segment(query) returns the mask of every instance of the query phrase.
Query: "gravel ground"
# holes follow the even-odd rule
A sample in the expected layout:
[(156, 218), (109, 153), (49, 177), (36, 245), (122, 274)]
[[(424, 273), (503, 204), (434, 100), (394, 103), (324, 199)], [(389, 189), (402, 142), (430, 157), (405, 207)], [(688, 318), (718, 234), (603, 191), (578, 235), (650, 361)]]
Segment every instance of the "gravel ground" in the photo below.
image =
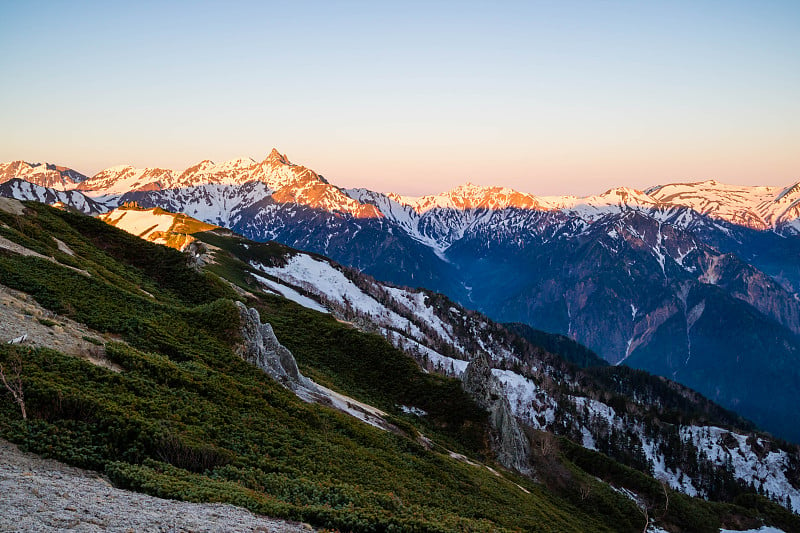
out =
[(224, 504), (198, 504), (162, 499), (115, 488), (99, 474), (69, 466), (31, 454), (21, 452), (15, 445), (0, 439), (0, 532), (42, 532), (65, 531), (90, 532), (106, 531), (117, 532), (290, 532), (307, 532), (312, 529), (304, 524), (294, 523), (257, 516), (244, 509)]
[[(0, 343), (5, 343), (22, 336), (26, 334), (27, 338), (22, 344), (31, 347), (46, 347), (83, 358), (95, 364), (114, 371), (122, 370), (105, 357), (105, 349), (102, 343), (109, 339), (85, 326), (65, 317), (56, 315), (42, 307), (29, 295), (0, 285)], [(87, 338), (96, 340), (94, 342), (87, 341)]]

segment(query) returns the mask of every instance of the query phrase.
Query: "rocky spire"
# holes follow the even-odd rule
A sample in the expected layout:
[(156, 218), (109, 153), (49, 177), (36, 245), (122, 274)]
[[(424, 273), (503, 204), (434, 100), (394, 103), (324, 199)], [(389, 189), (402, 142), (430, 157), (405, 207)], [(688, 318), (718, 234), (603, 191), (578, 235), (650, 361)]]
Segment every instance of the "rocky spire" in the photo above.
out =
[(261, 323), (258, 311), (253, 308), (248, 308), (240, 302), (236, 302), (240, 314), (242, 342), (237, 349), (238, 356), (261, 369), (277, 381), (300, 395), (303, 389), (308, 392), (315, 392), (317, 389), (313, 382), (300, 373), (292, 353), (278, 341), (269, 323)]
[(529, 460), (530, 446), (527, 438), (513, 414), (507, 398), (503, 391), (503, 386), (497, 377), (493, 375), (485, 354), (480, 353), (472, 359), (462, 376), (463, 387), (479, 406), (489, 411), (489, 417), (491, 444), (499, 463), (506, 467), (527, 475), (533, 474)]

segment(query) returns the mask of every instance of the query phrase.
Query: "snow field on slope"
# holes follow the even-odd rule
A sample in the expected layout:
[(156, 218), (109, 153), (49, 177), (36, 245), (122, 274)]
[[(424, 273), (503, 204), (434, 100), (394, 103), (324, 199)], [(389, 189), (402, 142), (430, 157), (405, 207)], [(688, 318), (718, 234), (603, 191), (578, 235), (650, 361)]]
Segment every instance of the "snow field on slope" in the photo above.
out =
[(152, 232), (165, 232), (169, 231), (175, 221), (175, 216), (170, 214), (155, 214), (153, 210), (125, 210), (121, 209), (110, 213), (102, 218), (107, 222), (131, 234), (144, 238)]
[[(555, 402), (545, 391), (541, 389), (530, 379), (509, 370), (492, 369), (492, 374), (500, 380), (504, 387), (505, 392), (513, 413), (518, 417), (526, 421), (537, 429), (543, 429), (555, 420)], [(544, 417), (545, 422), (541, 423), (537, 418)], [(544, 395), (544, 402), (536, 397)]]
[(384, 334), (393, 345), (406, 352), (414, 353), (420, 356), (426, 356), (435, 368), (440, 369), (443, 374), (450, 375), (454, 377), (460, 377), (463, 373), (468, 365), (468, 361), (453, 358), (440, 354), (434, 350), (414, 340), (391, 331), (384, 330)]
[[(771, 451), (761, 460), (747, 441), (747, 436), (733, 433), (721, 428), (713, 426), (688, 426), (681, 429), (681, 435), (683, 439), (691, 439), (697, 448), (704, 451), (711, 462), (720, 465), (725, 465), (729, 460), (736, 477), (752, 483), (758, 488), (760, 487), (771, 494), (782, 496), (784, 500), (788, 495), (793, 510), (800, 510), (800, 491), (792, 486), (784, 473), (787, 466), (788, 457), (785, 451)], [(730, 441), (730, 437), (734, 438), (737, 444), (736, 448), (729, 448), (723, 444), (723, 439)], [(759, 438), (757, 444), (762, 445), (763, 441)]]
[(388, 309), (360, 289), (341, 272), (327, 262), (317, 260), (305, 254), (297, 254), (289, 258), (285, 266), (277, 267), (268, 267), (264, 265), (253, 263), (255, 267), (268, 274), (295, 286), (306, 287), (334, 302), (344, 305), (348, 304), (357, 311), (363, 314), (370, 315), (378, 325), (394, 328), (400, 331), (407, 332), (414, 338), (422, 340), (424, 336), (417, 326), (412, 323), (407, 319)]
[(384, 431), (387, 431), (385, 420), (383, 418), (387, 414), (373, 406), (360, 402), (350, 397), (334, 391), (313, 381), (319, 392), (331, 402), (331, 406), (361, 421)]
[[(333, 301), (343, 303), (343, 295), (347, 297), (352, 306), (361, 311), (378, 309), (385, 318), (388, 311), (394, 316), (394, 324), (408, 324), (412, 329), (416, 327), (405, 319), (387, 310), (372, 298), (365, 294), (340, 272), (327, 263), (321, 262), (304, 255), (297, 255), (308, 260), (302, 262), (305, 268), (297, 269), (297, 264), (290, 264), (284, 267), (265, 267), (259, 264), (253, 264), (256, 268), (296, 286), (306, 286)], [(436, 367), (440, 368), (445, 373), (457, 377), (463, 373), (468, 363), (467, 361), (452, 358), (442, 355), (415, 339), (400, 333), (381, 324), (383, 334), (393, 345), (402, 350), (424, 356)], [(299, 293), (292, 288), (255, 274), (256, 279), (267, 287), (280, 293), (285, 297), (307, 308), (327, 313), (328, 311), (317, 302)], [(319, 290), (320, 286), (312, 285), (312, 279), (327, 279), (327, 290)], [(368, 302), (368, 305), (357, 305), (364, 302)], [(423, 336), (417, 328), (416, 333)], [(407, 331), (402, 328), (397, 328), (401, 331)]]
[(451, 326), (442, 321), (435, 313), (432, 308), (425, 304), (425, 293), (421, 292), (414, 292), (392, 287), (384, 287), (394, 300), (409, 310), (445, 340), (451, 344), (463, 354), (464, 350), (459, 344), (455, 342), (454, 335)]
[(254, 274), (253, 276), (263, 285), (269, 289), (277, 292), (286, 298), (302, 306), (319, 312), (328, 314), (329, 312), (326, 308), (314, 300), (301, 294), (292, 288), (260, 276)]

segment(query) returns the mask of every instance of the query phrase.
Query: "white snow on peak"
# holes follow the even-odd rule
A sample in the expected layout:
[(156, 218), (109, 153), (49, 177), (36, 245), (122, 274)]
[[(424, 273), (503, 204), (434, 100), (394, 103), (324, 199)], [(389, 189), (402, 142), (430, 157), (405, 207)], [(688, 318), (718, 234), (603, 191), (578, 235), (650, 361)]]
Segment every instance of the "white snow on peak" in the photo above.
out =
[(47, 163), (31, 163), (19, 160), (6, 163), (0, 163), (0, 184), (15, 178), (24, 180), (39, 186), (51, 188), (60, 191), (65, 191), (73, 189), (87, 177), (69, 168)]
[(677, 183), (654, 187), (648, 191), (650, 195), (665, 203), (680, 206), (688, 207), (700, 213), (757, 229), (766, 229), (775, 225), (781, 216), (792, 203), (800, 198), (800, 188), (795, 184), (787, 187), (730, 185), (711, 180), (691, 183)]
[(234, 158), (220, 163), (204, 160), (179, 172), (174, 170), (151, 168), (135, 168), (129, 165), (118, 165), (103, 170), (85, 182), (81, 188), (93, 196), (120, 195), (133, 190), (145, 188), (175, 188), (211, 184), (241, 184), (251, 181), (261, 181), (274, 190), (291, 184), (309, 176), (318, 180), (318, 176), (308, 169), (291, 164), (286, 158), (274, 149), (269, 156), (260, 162), (246, 156)]
[(421, 214), (436, 209), (456, 209), (460, 210), (475, 209), (486, 209), (497, 210), (516, 207), (530, 209), (539, 207), (539, 201), (535, 196), (504, 187), (491, 187), (465, 183), (441, 194), (417, 197), (403, 196), (391, 193), (384, 195), (393, 201), (412, 208), (416, 213)]
[(772, 228), (784, 233), (800, 233), (800, 184), (793, 184), (787, 187), (727, 185), (713, 180), (694, 183), (679, 183), (655, 186), (643, 191), (628, 187), (617, 187), (600, 194), (583, 197), (571, 196), (535, 196), (502, 187), (486, 187), (467, 183), (444, 193), (419, 197), (370, 193), (365, 200), (380, 206), (382, 212), (400, 224), (414, 238), (442, 252), (469, 227), (473, 229), (482, 223), (497, 221), (487, 217), (482, 222), (466, 216), (453, 214), (480, 208), (499, 210), (514, 206), (530, 211), (561, 211), (588, 224), (606, 215), (628, 211), (640, 211), (670, 224), (688, 226), (696, 219), (687, 209), (736, 224), (759, 229)]
[(248, 168), (254, 165), (256, 161), (250, 157), (243, 156), (226, 161), (214, 166), (221, 171), (228, 170)]
[(77, 188), (88, 196), (97, 198), (113, 196), (119, 196), (127, 192), (144, 189), (159, 189), (175, 180), (175, 172), (169, 169), (151, 168), (135, 168), (129, 165), (121, 165), (104, 170), (80, 184)]
[(588, 222), (592, 221), (607, 214), (630, 210), (646, 211), (662, 208), (661, 202), (644, 192), (628, 187), (619, 187), (608, 190), (601, 194), (584, 197), (568, 196), (552, 196), (540, 198), (542, 206), (548, 209), (559, 210)]

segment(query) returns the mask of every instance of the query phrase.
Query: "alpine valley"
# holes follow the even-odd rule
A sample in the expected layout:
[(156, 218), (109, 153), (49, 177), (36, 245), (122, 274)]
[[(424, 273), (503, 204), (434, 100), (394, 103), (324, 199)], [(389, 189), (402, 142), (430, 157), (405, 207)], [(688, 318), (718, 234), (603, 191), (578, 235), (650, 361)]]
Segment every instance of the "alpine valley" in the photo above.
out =
[(4, 294), (4, 335), (29, 335), (21, 345), (0, 345), (5, 368), (20, 368), (28, 419), (21, 419), (13, 401), (0, 401), (0, 436), (66, 462), (103, 471), (118, 485), (169, 498), (233, 503), (266, 514), (344, 531), (401, 531), (713, 531), (771, 527), (800, 532), (800, 449), (781, 438), (800, 442), (795, 397), (800, 384), (800, 187), (744, 187), (708, 182), (656, 186), (644, 191), (620, 188), (592, 197), (538, 197), (504, 188), (465, 185), (440, 195), (416, 198), (338, 187), (274, 150), (265, 160), (204, 161), (182, 172), (114, 166), (90, 178), (62, 166), (16, 162), (0, 166), (0, 231), (0, 287)]

